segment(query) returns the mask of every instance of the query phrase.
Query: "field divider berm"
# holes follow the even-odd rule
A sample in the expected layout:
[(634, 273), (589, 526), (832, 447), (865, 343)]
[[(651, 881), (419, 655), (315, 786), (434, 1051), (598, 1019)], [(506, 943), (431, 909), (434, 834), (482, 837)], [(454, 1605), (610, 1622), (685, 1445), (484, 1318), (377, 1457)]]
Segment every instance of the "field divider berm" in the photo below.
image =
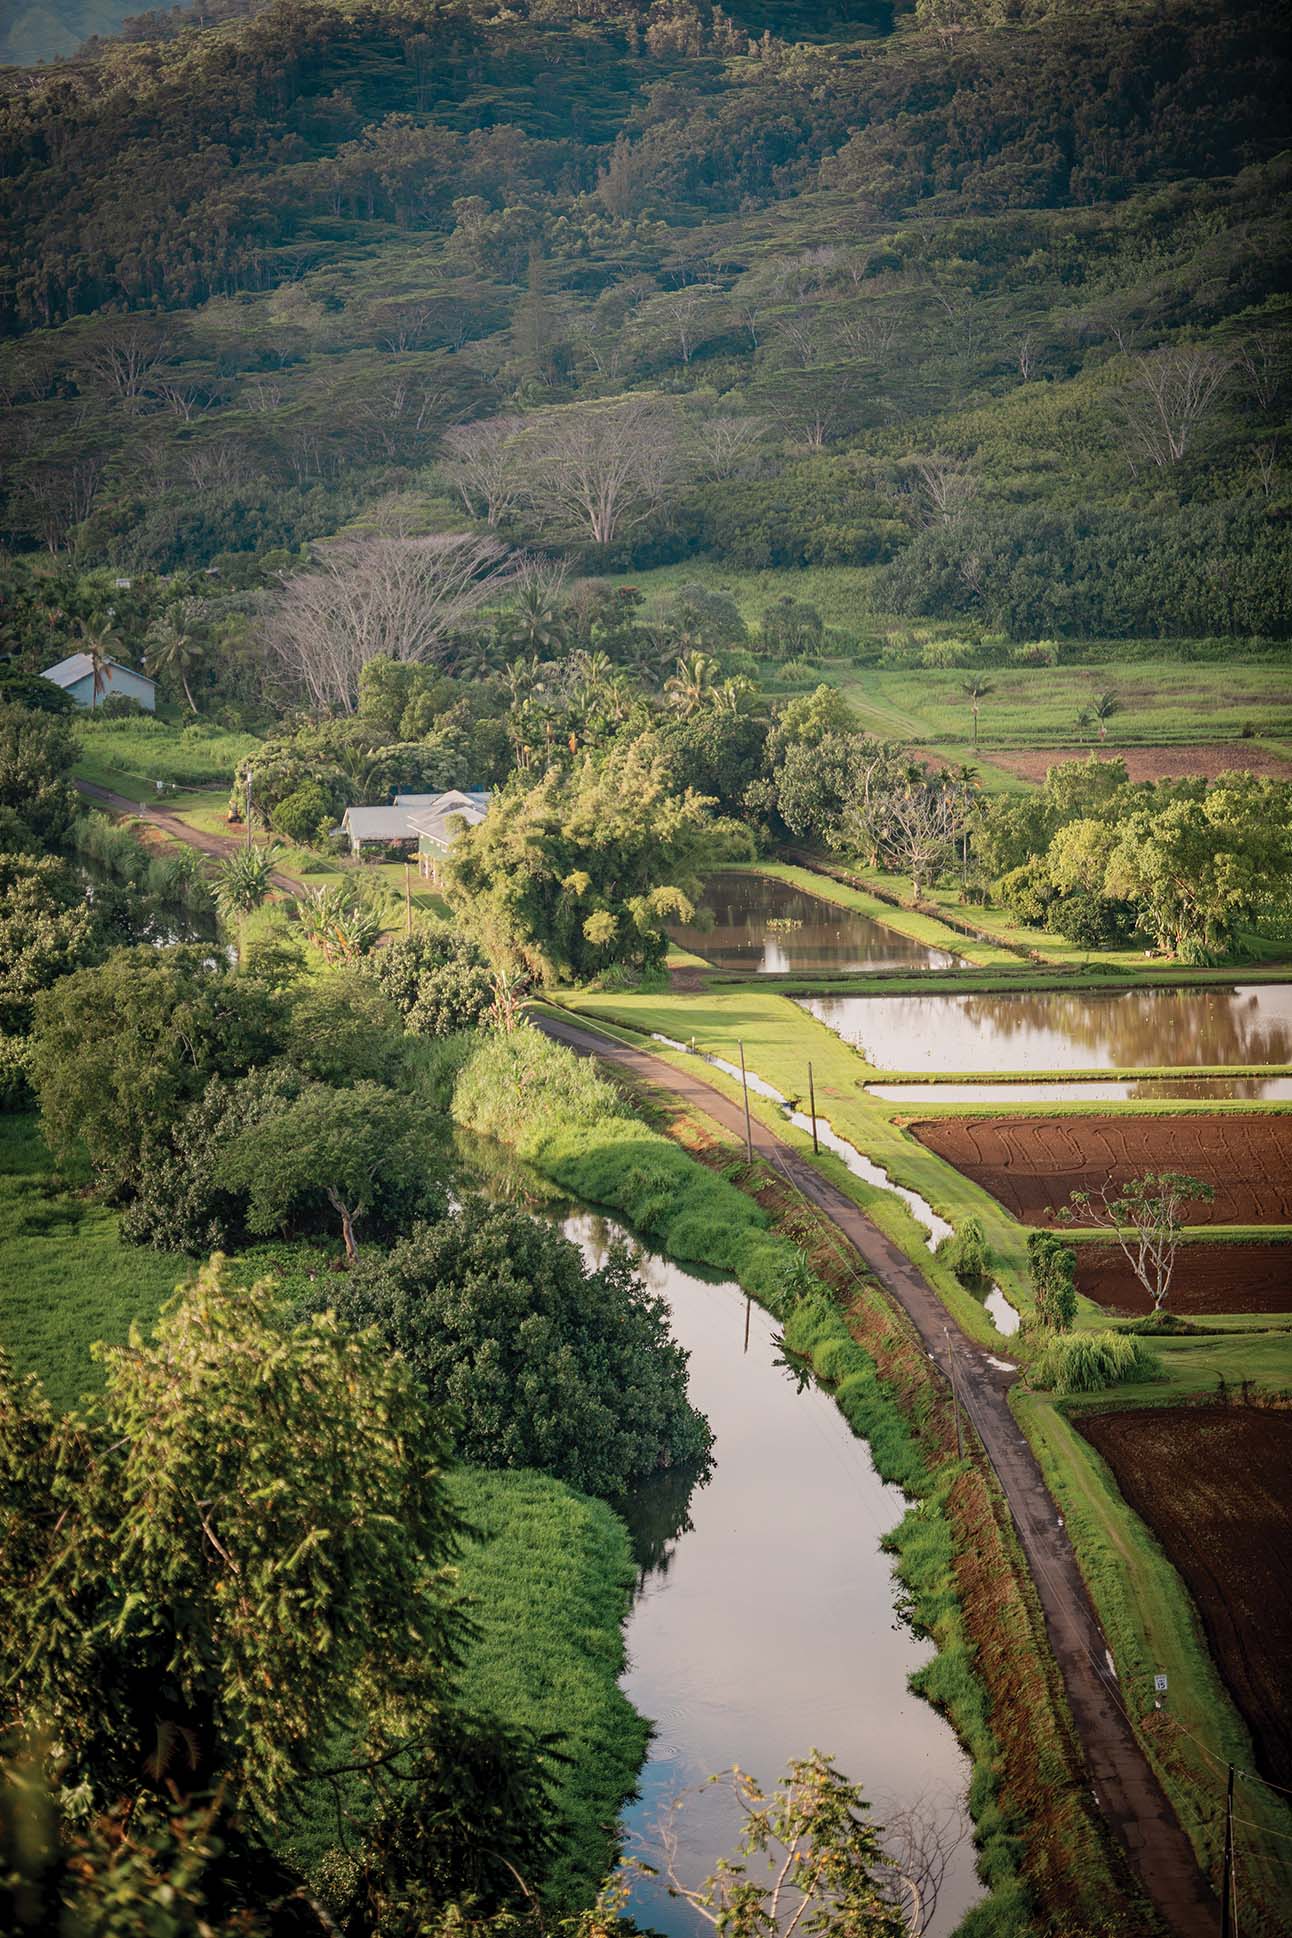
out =
[(658, 1057), (549, 1008), (535, 1018), (543, 1031), (581, 1054), (598, 1057), (652, 1087), (673, 1093), (739, 1137), (748, 1135), (753, 1151), (802, 1198), (826, 1214), (912, 1323), (931, 1362), (950, 1384), (954, 1367), (961, 1399), (1005, 1496), (1032, 1578), (1101, 1812), (1123, 1842), (1145, 1890), (1169, 1929), (1186, 1938), (1211, 1938), (1217, 1927), (1218, 1907), (1123, 1705), (1113, 1665), (1072, 1547), (1027, 1439), (1012, 1414), (1008, 1396), (1018, 1368), (974, 1343), (913, 1261), (815, 1166), (761, 1119), (744, 1119), (742, 1108), (694, 1071), (678, 1069)]

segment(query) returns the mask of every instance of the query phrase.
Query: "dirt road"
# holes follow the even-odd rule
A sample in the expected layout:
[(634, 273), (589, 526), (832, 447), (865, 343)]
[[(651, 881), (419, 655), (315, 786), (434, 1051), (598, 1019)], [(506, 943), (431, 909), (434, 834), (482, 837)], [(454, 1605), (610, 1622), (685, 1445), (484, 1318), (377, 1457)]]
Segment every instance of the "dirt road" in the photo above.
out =
[[(180, 841), (213, 859), (222, 859), (242, 844), (242, 837), (201, 831), (194, 828), (174, 813), (120, 795), (87, 781), (76, 779), (75, 785), (78, 792), (86, 799), (114, 814), (129, 815), (159, 829), (171, 838)], [(286, 894), (299, 897), (304, 892), (303, 883), (289, 876), (276, 871), (271, 877), (274, 886)]]
[[(1016, 1371), (1002, 1359), (995, 1359), (963, 1334), (919, 1269), (800, 1153), (755, 1118), (752, 1137), (758, 1155), (831, 1219), (910, 1318), (932, 1360), (949, 1379), (951, 1350), (955, 1352), (961, 1397), (1005, 1494), (1033, 1578), (1100, 1810), (1123, 1842), (1145, 1890), (1169, 1929), (1185, 1938), (1214, 1938), (1219, 1910), (1181, 1829), (1122, 1709), (1115, 1675), (1068, 1537), (1030, 1448), (1009, 1407), (1007, 1393)], [(596, 1056), (680, 1097), (744, 1140), (742, 1108), (700, 1077), (571, 1022), (544, 1016), (535, 1019), (546, 1033), (582, 1054)]]

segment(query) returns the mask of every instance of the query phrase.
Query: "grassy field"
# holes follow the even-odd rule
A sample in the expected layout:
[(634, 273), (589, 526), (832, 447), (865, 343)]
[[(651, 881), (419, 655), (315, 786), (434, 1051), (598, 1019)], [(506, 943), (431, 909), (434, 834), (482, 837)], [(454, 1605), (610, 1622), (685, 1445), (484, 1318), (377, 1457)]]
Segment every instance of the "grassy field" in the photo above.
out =
[(153, 715), (106, 721), (88, 713), (77, 716), (74, 723), (80, 746), (80, 756), (74, 770), (78, 776), (132, 799), (156, 800), (156, 781), (182, 789), (218, 786), (227, 789), (238, 762), (246, 758), (259, 743), (251, 734), (230, 732), (204, 722), (182, 725)]
[[(1159, 660), (1118, 665), (996, 668), (986, 674), (993, 691), (980, 703), (979, 744), (989, 759), (991, 748), (1070, 745), (1074, 753), (1098, 751), (1079, 735), (1075, 716), (1102, 691), (1115, 691), (1121, 707), (1108, 726), (1109, 737), (1125, 743), (1200, 743), (1238, 739), (1245, 727), (1275, 741), (1292, 731), (1292, 676), (1286, 666), (1241, 661), (1241, 657), (1218, 665)], [(837, 682), (872, 732), (973, 753), (972, 712), (963, 691), (963, 671), (927, 668), (895, 671), (856, 668)]]
[(463, 1689), (472, 1706), (510, 1723), (560, 1737), (570, 1762), (556, 1770), (556, 1800), (571, 1830), (545, 1892), (554, 1907), (571, 1911), (590, 1901), (614, 1857), (614, 1820), (635, 1787), (650, 1730), (617, 1686), (625, 1659), (621, 1626), (629, 1610), (636, 1574), (625, 1524), (611, 1509), (542, 1474), (461, 1469), (451, 1479), (457, 1509), (482, 1538), (468, 1545), (459, 1563), (461, 1582), (479, 1633), (466, 1658)]
[(120, 1239), (118, 1215), (85, 1196), (83, 1177), (56, 1183), (34, 1114), (0, 1115), (0, 1340), (20, 1373), (38, 1372), (54, 1405), (64, 1409), (101, 1383), (101, 1369), (89, 1356), (91, 1340), (125, 1343), (132, 1320), (151, 1322), (177, 1283), (193, 1269), (190, 1260), (127, 1245)]

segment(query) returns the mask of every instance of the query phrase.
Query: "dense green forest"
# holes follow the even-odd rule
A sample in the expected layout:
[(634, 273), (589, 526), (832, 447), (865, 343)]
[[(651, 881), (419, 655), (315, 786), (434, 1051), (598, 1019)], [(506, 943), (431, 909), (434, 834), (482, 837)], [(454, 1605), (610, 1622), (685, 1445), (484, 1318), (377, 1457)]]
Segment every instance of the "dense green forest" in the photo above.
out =
[(1074, 10), (973, 0), (787, 6), (544, 0), (503, 8), (472, 0), (281, 0), (204, 28), (158, 13), (65, 66), (14, 77), (0, 109), (0, 189), (8, 239), (0, 284), (5, 543), (133, 573), (210, 572), (206, 591), (243, 606), (310, 541), (356, 525), (427, 533), (471, 530), (567, 556), (585, 574), (715, 558), (735, 567), (864, 566), (870, 612), (955, 620), (1014, 638), (1285, 636), (1289, 626), (1285, 44), (1267, 8), (1218, 0)]

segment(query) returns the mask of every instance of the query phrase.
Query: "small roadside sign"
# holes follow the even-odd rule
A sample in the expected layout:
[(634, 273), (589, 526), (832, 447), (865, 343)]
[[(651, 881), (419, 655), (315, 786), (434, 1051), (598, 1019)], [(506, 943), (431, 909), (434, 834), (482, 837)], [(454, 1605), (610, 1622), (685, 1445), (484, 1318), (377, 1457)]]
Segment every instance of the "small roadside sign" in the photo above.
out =
[(1154, 1684), (1155, 1692), (1162, 1695), (1168, 1691), (1168, 1676), (1164, 1673), (1157, 1673), (1154, 1678)]

